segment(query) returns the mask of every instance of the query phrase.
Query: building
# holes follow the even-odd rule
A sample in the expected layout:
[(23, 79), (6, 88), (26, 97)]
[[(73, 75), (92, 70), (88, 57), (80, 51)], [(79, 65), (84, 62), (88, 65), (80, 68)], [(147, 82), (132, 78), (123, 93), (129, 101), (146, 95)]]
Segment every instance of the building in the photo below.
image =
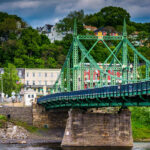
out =
[[(94, 71), (92, 67), (92, 73), (91, 73), (90, 72), (90, 63), (85, 63), (85, 68), (86, 68), (84, 72), (84, 88), (87, 89), (85, 88), (90, 88), (90, 80), (91, 76), (90, 78), (91, 75), (92, 74), (93, 78), (92, 76), (93, 82), (93, 86), (97, 85), (95, 84), (99, 82), (100, 78), (101, 75), (100, 70), (94, 69)], [(116, 70), (116, 75), (117, 77), (121, 77), (122, 75), (121, 71), (120, 70)], [(108, 74), (107, 79), (108, 85), (111, 81), (111, 75), (110, 77)], [(112, 75), (114, 75), (114, 70), (108, 70), (108, 73)], [(99, 67), (102, 68), (103, 68), (102, 63), (98, 63)], [(110, 64), (105, 64), (104, 68), (105, 67), (106, 69), (109, 65)], [(115, 65), (119, 67), (121, 65), (117, 64)], [(117, 81), (118, 83), (120, 82), (118, 81)]]
[(134, 46), (138, 46), (142, 47), (145, 46), (149, 47), (150, 46), (149, 39), (150, 38), (146, 37), (142, 39), (140, 39), (139, 34), (141, 32), (136, 31), (134, 32), (133, 33), (129, 35), (129, 40), (130, 38), (131, 42)]
[(102, 27), (97, 29), (97, 30), (94, 31), (94, 34), (97, 36), (107, 36), (105, 35), (114, 36), (118, 36), (119, 35), (118, 32), (113, 28), (115, 27), (107, 26), (106, 27)]
[[(26, 106), (32, 105), (31, 104), (31, 102), (37, 97), (43, 96), (47, 94), (50, 94), (51, 89), (60, 73), (60, 69), (41, 69), (29, 68), (31, 69), (25, 68), (17, 68), (17, 73), (20, 79), (19, 81), (16, 81), (16, 83), (22, 83), (22, 85), (23, 85), (21, 90), (19, 94), (18, 92), (17, 95), (15, 95), (19, 102), (24, 102)], [(0, 68), (0, 74), (4, 74), (4, 68)]]
[(60, 73), (60, 69), (36, 69), (32, 68), (28, 69), (26, 67), (25, 72), (25, 90), (28, 91), (28, 89), (33, 89), (35, 92), (37, 96), (42, 96), (50, 93), (50, 89), (51, 89)]
[(25, 91), (24, 94), (24, 102), (25, 106), (31, 106), (32, 104), (32, 102), (34, 102), (36, 98), (36, 93), (33, 89), (29, 89)]
[(89, 31), (93, 31), (97, 30), (97, 27), (92, 26), (84, 25), (84, 28)]
[(55, 40), (60, 41), (67, 35), (65, 34), (73, 34), (73, 32), (71, 31), (63, 32), (59, 31), (58, 33), (56, 26), (57, 25), (51, 25), (47, 24), (43, 27), (38, 27), (37, 29), (40, 34), (42, 34), (42, 33), (46, 35), (49, 39), (51, 42), (52, 43), (54, 43), (54, 41), (57, 41)]

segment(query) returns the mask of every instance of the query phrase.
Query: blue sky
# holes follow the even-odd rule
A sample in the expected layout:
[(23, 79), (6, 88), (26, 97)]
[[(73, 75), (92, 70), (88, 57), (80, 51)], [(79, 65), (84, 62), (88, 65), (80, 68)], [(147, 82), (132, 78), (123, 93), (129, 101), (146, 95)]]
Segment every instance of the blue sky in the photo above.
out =
[(142, 1), (136, 0), (0, 0), (0, 11), (8, 12), (10, 14), (15, 14), (21, 17), (30, 25), (34, 27), (41, 26), (45, 24), (54, 24), (67, 15), (70, 11), (79, 10), (83, 9), (86, 14), (93, 13), (98, 11), (102, 8), (108, 6), (117, 6), (122, 7), (128, 11), (131, 15), (131, 19), (132, 21), (141, 22), (150, 22), (150, 0), (140, 0)]

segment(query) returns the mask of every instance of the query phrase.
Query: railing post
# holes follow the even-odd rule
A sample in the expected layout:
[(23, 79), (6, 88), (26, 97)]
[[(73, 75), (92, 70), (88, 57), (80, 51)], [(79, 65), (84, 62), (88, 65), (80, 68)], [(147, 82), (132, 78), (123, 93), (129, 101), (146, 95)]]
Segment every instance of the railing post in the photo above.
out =
[(137, 55), (138, 54), (134, 53), (134, 59), (133, 72), (133, 81), (136, 82), (137, 82), (137, 72), (138, 74), (137, 69)]
[(149, 65), (150, 64), (146, 63), (146, 80), (149, 80), (149, 71), (150, 73)]
[(94, 72), (92, 64), (90, 64), (90, 88), (93, 88), (93, 70)]
[(81, 63), (81, 89), (84, 89), (84, 61), (83, 57), (84, 59), (84, 56), (82, 52), (81, 54), (81, 61), (83, 59), (83, 60)]

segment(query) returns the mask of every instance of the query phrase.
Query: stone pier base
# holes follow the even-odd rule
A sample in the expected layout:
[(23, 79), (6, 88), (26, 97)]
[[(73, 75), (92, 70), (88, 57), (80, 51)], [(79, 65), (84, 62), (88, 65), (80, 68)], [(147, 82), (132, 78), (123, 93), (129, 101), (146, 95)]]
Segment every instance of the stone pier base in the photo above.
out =
[(122, 110), (118, 113), (98, 113), (86, 112), (81, 109), (71, 109), (69, 112), (69, 117), (67, 121), (65, 132), (61, 145), (62, 147), (65, 146), (107, 146), (128, 147), (132, 147), (133, 145), (133, 141), (131, 129), (131, 114), (129, 110), (127, 109)]

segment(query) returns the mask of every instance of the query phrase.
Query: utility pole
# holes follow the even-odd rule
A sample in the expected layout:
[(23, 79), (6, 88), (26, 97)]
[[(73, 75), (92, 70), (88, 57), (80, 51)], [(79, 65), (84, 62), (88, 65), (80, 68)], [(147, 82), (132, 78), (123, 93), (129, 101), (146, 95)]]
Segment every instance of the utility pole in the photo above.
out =
[(0, 74), (1, 84), (1, 93), (2, 103), (3, 101), (3, 81), (2, 74)]

